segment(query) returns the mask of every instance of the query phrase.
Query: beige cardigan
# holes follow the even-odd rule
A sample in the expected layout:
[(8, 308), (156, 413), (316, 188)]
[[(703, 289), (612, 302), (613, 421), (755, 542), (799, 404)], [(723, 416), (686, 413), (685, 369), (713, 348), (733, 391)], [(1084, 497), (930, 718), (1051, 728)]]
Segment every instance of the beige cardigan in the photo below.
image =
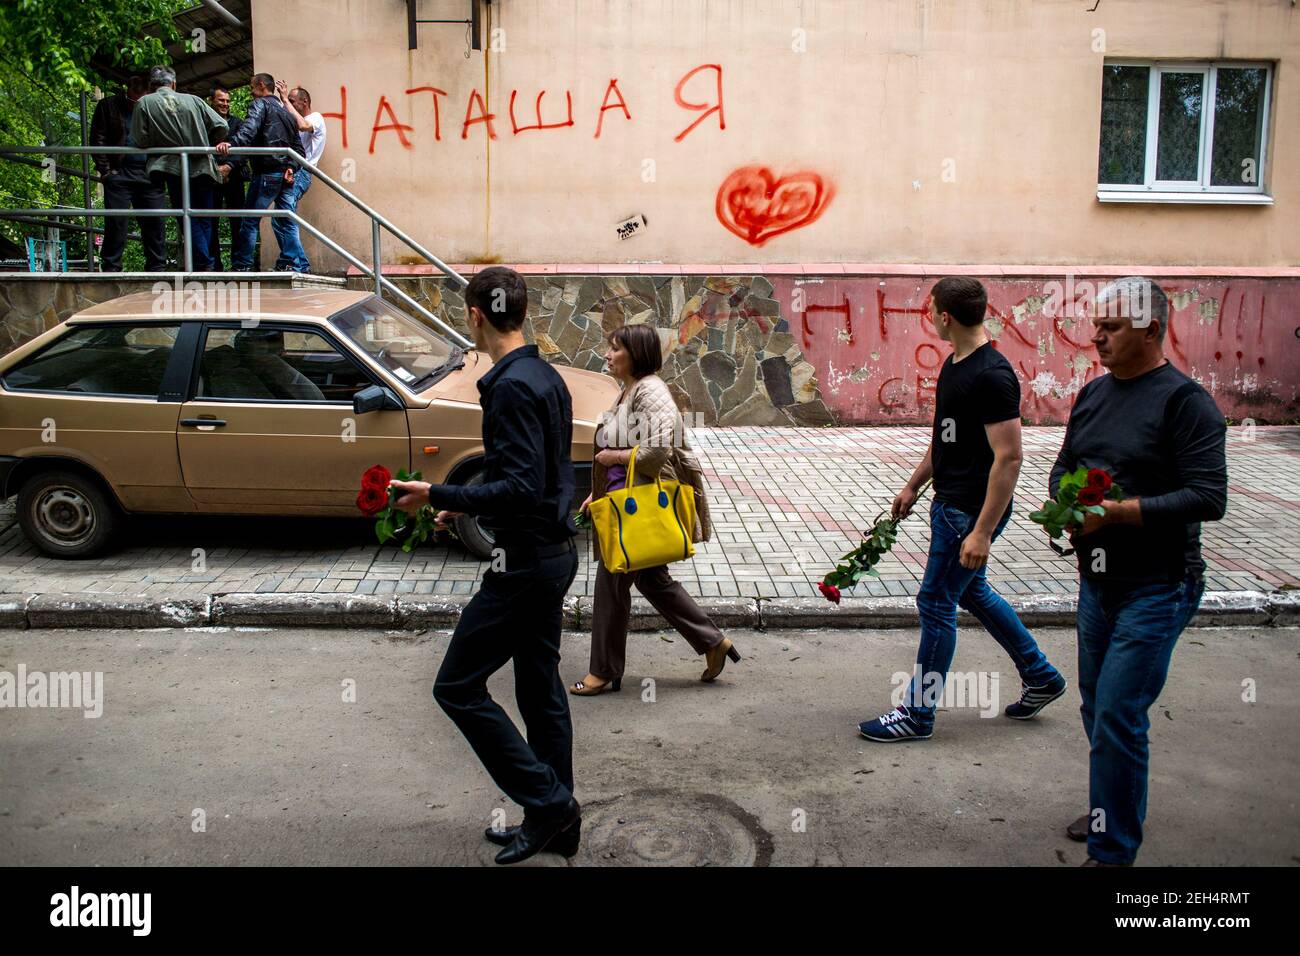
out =
[[(702, 468), (689, 445), (682, 416), (666, 384), (656, 375), (648, 375), (638, 380), (621, 394), (595, 433), (595, 452), (605, 448), (622, 449), (637, 446), (635, 474), (629, 475), (628, 486), (656, 480), (676, 480), (690, 485), (695, 489), (696, 519), (691, 541), (697, 543), (710, 540), (712, 532)], [(608, 468), (593, 460), (592, 477), (592, 501), (605, 496)], [(592, 540), (595, 557), (600, 558), (598, 537), (593, 533)]]

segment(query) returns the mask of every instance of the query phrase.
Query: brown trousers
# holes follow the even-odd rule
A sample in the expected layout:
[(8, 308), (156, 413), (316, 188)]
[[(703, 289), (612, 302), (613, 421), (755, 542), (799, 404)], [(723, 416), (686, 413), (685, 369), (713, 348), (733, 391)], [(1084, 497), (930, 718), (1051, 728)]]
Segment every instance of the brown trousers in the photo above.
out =
[(598, 561), (594, 597), (590, 673), (605, 681), (623, 677), (631, 602), (631, 588), (634, 584), (653, 606), (686, 640), (696, 652), (701, 655), (724, 640), (724, 635), (679, 583), (673, 580), (664, 565), (633, 572), (614, 574)]

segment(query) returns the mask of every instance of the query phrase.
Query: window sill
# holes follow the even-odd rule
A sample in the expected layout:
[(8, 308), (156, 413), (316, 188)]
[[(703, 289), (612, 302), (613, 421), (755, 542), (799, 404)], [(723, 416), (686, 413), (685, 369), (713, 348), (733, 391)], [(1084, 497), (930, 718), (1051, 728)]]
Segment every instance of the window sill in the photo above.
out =
[(1162, 203), (1185, 204), (1248, 205), (1272, 205), (1274, 201), (1271, 195), (1260, 193), (1187, 192), (1144, 190), (1110, 190), (1098, 187), (1097, 198), (1100, 203)]

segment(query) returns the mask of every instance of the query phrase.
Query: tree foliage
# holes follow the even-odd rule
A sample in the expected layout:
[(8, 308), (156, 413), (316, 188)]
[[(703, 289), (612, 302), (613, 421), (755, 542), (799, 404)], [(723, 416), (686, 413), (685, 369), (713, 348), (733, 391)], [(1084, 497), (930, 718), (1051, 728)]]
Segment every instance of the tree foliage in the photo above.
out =
[(91, 89), (105, 80), (91, 65), (97, 58), (118, 68), (139, 68), (170, 61), (163, 42), (181, 39), (170, 18), (179, 11), (193, 5), (185, 0), (9, 0), (0, 6), (0, 58), (34, 82), (74, 93)]

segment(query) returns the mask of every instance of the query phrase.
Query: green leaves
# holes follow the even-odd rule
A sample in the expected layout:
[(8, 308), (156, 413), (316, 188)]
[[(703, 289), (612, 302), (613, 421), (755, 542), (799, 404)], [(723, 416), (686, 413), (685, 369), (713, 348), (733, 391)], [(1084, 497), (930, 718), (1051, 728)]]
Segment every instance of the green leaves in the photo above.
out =
[[(1089, 469), (1081, 467), (1063, 476), (1059, 482), (1056, 499), (1045, 501), (1042, 507), (1028, 515), (1031, 520), (1044, 526), (1051, 538), (1056, 539), (1062, 537), (1068, 525), (1081, 526), (1088, 514), (1104, 516), (1107, 510), (1100, 504), (1084, 505), (1078, 501), (1080, 492), (1089, 486)], [(1123, 500), (1123, 493), (1118, 484), (1111, 484), (1105, 496), (1116, 501)]]
[[(408, 554), (416, 547), (437, 534), (436, 513), (432, 507), (425, 506), (414, 516), (395, 507), (394, 503), (401, 494), (398, 490), (388, 487), (389, 503), (376, 514), (375, 533), (380, 544), (384, 544), (402, 533), (401, 550)], [(421, 471), (408, 472), (404, 469), (398, 469), (393, 476), (397, 481), (423, 481)]]
[(889, 518), (885, 518), (878, 521), (864, 537), (863, 543), (857, 548), (842, 556), (840, 564), (824, 577), (824, 584), (838, 588), (851, 587), (867, 576), (878, 577), (875, 567), (897, 540), (899, 522)]
[(143, 70), (153, 65), (171, 62), (163, 43), (182, 39), (171, 19), (174, 14), (192, 5), (186, 0), (96, 0), (92, 4), (79, 0), (20, 0), (0, 5), (0, 58), (20, 69), (32, 83), (76, 93), (107, 82), (91, 63), (96, 60), (121, 68)]

